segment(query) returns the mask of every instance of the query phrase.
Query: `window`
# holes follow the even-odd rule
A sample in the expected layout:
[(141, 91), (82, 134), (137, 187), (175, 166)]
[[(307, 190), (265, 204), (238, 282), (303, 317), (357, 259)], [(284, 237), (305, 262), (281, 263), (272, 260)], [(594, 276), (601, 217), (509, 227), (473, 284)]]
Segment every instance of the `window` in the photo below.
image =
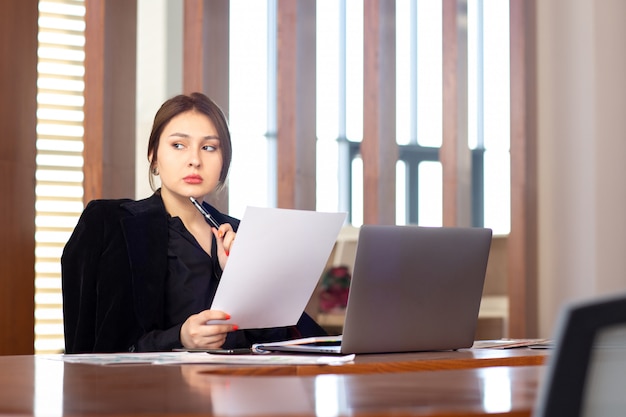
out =
[(274, 206), (276, 198), (275, 183), (275, 155), (276, 122), (275, 87), (276, 69), (270, 67), (275, 50), (275, 1), (230, 0), (230, 74), (229, 123), (233, 139), (233, 158), (229, 175), (229, 214), (241, 218), (247, 205)]
[(37, 96), (36, 218), (35, 305), (35, 353), (58, 353), (64, 349), (62, 308), (60, 258), (63, 246), (68, 239), (83, 208), (82, 196), (83, 166), (83, 97), (85, 8), (82, 0), (41, 0), (39, 4), (38, 89)]
[[(442, 225), (442, 169), (438, 154), (442, 141), (442, 73), (442, 0), (396, 0), (396, 7), (396, 131), (399, 154), (396, 175), (396, 224)], [(351, 223), (356, 226), (362, 224), (362, 164), (359, 153), (363, 121), (363, 2), (359, 0), (317, 0), (317, 58), (317, 209), (324, 211), (349, 211)], [(472, 225), (491, 227), (497, 234), (507, 234), (510, 228), (509, 157), (509, 99), (508, 3), (497, 0), (468, 0), (467, 11), (459, 9), (458, 22), (466, 22), (467, 36), (467, 73), (468, 99), (467, 112), (468, 148), (472, 155)], [(231, 74), (230, 121), (236, 148), (230, 185), (231, 214), (241, 215), (246, 204), (273, 205), (275, 200), (275, 88), (275, 15), (276, 1), (254, 2), (231, 0)]]
[(484, 214), (481, 220), (497, 234), (508, 234), (510, 226), (510, 103), (509, 2), (497, 0), (468, 0), (468, 133), (468, 141), (471, 149), (484, 149), (484, 166), (482, 173), (484, 180)]

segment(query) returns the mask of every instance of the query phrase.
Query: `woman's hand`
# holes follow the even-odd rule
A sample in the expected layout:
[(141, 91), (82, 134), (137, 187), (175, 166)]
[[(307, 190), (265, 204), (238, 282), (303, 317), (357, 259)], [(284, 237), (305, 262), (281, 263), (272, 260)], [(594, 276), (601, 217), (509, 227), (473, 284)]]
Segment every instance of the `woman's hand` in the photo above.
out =
[(215, 323), (207, 324), (208, 321), (221, 320), (229, 320), (231, 316), (219, 310), (205, 310), (197, 314), (192, 315), (183, 323), (180, 333), (180, 339), (184, 348), (197, 349), (214, 349), (219, 348), (224, 344), (227, 334), (238, 329), (238, 325), (227, 323)]
[(217, 246), (217, 251), (220, 267), (224, 270), (226, 264), (228, 259), (229, 254), (235, 239), (236, 235), (232, 227), (229, 223), (223, 223), (219, 229), (212, 228), (213, 233), (216, 240)]

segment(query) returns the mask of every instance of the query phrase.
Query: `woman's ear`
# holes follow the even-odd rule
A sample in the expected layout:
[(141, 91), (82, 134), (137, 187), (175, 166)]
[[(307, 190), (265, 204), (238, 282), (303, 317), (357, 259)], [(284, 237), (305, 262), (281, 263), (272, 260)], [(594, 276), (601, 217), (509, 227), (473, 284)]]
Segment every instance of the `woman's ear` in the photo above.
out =
[(156, 161), (153, 161), (152, 156), (152, 154), (150, 154), (148, 158), (149, 162), (149, 171), (152, 175), (157, 176), (160, 174), (156, 165)]

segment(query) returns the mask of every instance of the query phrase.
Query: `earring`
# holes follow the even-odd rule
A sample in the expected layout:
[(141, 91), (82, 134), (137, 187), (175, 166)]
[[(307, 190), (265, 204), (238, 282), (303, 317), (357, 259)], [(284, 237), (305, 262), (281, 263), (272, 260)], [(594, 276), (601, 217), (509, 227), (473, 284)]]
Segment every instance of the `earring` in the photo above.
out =
[(153, 175), (157, 176), (159, 175), (159, 171), (158, 171), (157, 167), (153, 167), (151, 171)]

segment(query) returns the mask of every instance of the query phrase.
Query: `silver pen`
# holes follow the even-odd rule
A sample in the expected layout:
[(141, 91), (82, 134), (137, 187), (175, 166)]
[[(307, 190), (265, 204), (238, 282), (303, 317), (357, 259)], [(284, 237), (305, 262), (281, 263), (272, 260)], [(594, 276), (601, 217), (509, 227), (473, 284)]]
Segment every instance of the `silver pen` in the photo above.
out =
[(202, 206), (194, 197), (189, 197), (191, 201), (198, 210), (205, 218), (209, 224), (210, 224), (217, 229), (219, 229), (220, 225)]

